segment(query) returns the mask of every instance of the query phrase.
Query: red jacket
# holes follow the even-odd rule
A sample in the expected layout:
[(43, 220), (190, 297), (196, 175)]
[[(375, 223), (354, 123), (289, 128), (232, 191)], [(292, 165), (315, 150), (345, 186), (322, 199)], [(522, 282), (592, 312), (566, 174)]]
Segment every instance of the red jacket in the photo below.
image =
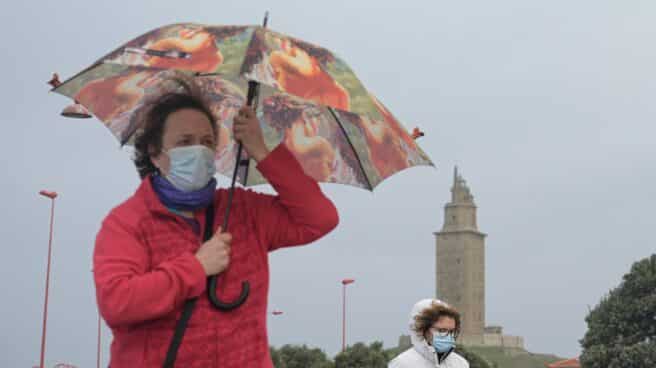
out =
[[(228, 230), (233, 236), (229, 268), (220, 275), (217, 288), (219, 297), (225, 300), (233, 300), (239, 295), (242, 280), (249, 280), (251, 287), (250, 295), (242, 306), (230, 312), (220, 312), (210, 305), (206, 292), (206, 277), (200, 262), (193, 256), (202, 242), (201, 236), (194, 232), (190, 224), (164, 207), (153, 190), (150, 180), (146, 178), (132, 197), (111, 211), (104, 221), (97, 237), (94, 255), (94, 273), (97, 300), (101, 314), (113, 332), (110, 367), (114, 368), (135, 367), (149, 368), (162, 366), (174, 329), (186, 299), (200, 296), (190, 320), (177, 357), (176, 367), (220, 368), (272, 367), (267, 338), (266, 322), (269, 281), (268, 252), (283, 247), (305, 244), (316, 240), (335, 228), (338, 222), (337, 212), (330, 200), (323, 195), (317, 183), (303, 172), (302, 168), (285, 146), (281, 145), (259, 163), (258, 168), (276, 190), (278, 197), (241, 189), (235, 191)], [(222, 222), (228, 191), (220, 188), (215, 195), (215, 230)], [(204, 232), (204, 211), (199, 211), (194, 215), (201, 225), (200, 234)]]

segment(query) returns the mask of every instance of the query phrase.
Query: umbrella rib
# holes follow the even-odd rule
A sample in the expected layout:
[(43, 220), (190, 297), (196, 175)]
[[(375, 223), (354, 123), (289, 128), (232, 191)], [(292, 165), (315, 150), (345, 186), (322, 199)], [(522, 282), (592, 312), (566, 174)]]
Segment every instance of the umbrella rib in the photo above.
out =
[(373, 191), (373, 187), (367, 175), (361, 160), (357, 152), (346, 131), (341, 122), (334, 111), (332, 107), (326, 106), (328, 110), (331, 114), (337, 123), (345, 137), (351, 148), (357, 160), (363, 175), (367, 182), (370, 191)]

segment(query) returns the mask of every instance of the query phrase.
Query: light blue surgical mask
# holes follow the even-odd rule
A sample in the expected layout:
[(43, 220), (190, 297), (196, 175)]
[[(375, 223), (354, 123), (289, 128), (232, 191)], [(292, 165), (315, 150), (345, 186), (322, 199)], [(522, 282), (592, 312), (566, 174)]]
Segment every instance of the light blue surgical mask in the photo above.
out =
[(445, 353), (454, 348), (455, 344), (455, 339), (450, 333), (449, 335), (443, 336), (434, 335), (432, 345), (436, 352), (441, 353)]
[(178, 147), (170, 149), (166, 152), (170, 159), (170, 169), (166, 179), (177, 188), (183, 191), (189, 192), (198, 190), (206, 186), (216, 173), (214, 156), (215, 152), (204, 145), (194, 145), (190, 146)]

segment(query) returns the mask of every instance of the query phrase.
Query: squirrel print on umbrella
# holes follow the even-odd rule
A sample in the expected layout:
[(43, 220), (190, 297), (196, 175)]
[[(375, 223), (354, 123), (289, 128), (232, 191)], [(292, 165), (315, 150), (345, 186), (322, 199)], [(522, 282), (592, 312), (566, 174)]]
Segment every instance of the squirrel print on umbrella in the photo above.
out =
[(284, 94), (274, 94), (263, 99), (262, 108), (262, 119), (270, 126), (277, 136), (277, 140), (282, 141), (294, 155), (301, 165), (307, 175), (320, 182), (334, 182), (349, 183), (353, 185), (363, 185), (366, 181), (354, 152), (339, 126), (333, 121), (327, 119), (322, 107)]
[(287, 38), (274, 38), (274, 43), (279, 48), (270, 53), (269, 60), (273, 68), (275, 78), (282, 90), (300, 97), (325, 105), (344, 110), (349, 110), (350, 106), (349, 96), (346, 90), (337, 82), (322, 68), (321, 64), (331, 61), (333, 57), (330, 53), (306, 43)]
[(221, 50), (225, 42), (235, 36), (246, 34), (248, 26), (207, 27), (191, 24), (183, 25), (174, 25), (154, 30), (141, 36), (130, 42), (123, 47), (116, 50), (105, 58), (110, 62), (133, 66), (140, 65), (152, 68), (185, 70), (200, 73), (214, 73), (224, 66), (225, 57)]
[(144, 96), (144, 90), (146, 87), (148, 79), (153, 73), (147, 72), (130, 72), (125, 74), (121, 74), (105, 78), (98, 79), (88, 83), (75, 95), (75, 99), (82, 102), (86, 106), (100, 119), (104, 121), (114, 120), (117, 116), (135, 106)]
[(340, 112), (340, 116), (344, 117), (359, 129), (366, 140), (368, 151), (368, 158), (381, 180), (415, 164), (426, 161), (425, 155), (417, 145), (416, 140), (425, 134), (416, 127), (412, 132), (408, 132), (380, 101), (370, 94), (371, 99), (380, 115), (380, 119), (367, 116), (362, 116), (344, 112)]
[(320, 182), (327, 182), (332, 174), (336, 157), (334, 147), (324, 136), (320, 135), (320, 121), (318, 116), (311, 116), (312, 109), (283, 95), (275, 95), (264, 99), (263, 104), (264, 119), (282, 135), (282, 141), (296, 157), (307, 174)]
[(189, 28), (181, 28), (176, 36), (163, 38), (155, 41), (145, 48), (158, 51), (179, 51), (181, 57), (152, 56), (147, 58), (146, 65), (157, 68), (168, 69), (184, 69), (199, 72), (214, 72), (222, 63), (224, 58), (216, 43), (216, 38), (213, 34), (202, 28), (197, 29)]
[[(109, 62), (127, 65), (141, 65), (148, 67), (166, 69), (184, 69), (200, 72), (211, 72), (217, 69), (223, 62), (223, 57), (216, 43), (216, 36), (203, 28), (190, 26), (175, 26), (164, 30), (158, 29), (134, 40), (130, 44), (111, 53), (107, 58)], [(129, 71), (118, 75), (92, 81), (84, 86), (77, 94), (75, 98), (89, 108), (99, 119), (107, 122), (113, 120), (122, 113), (133, 109), (144, 96), (153, 72), (139, 72)], [(176, 53), (170, 55), (166, 53)]]
[(350, 110), (351, 104), (349, 92), (326, 71), (326, 65), (335, 61), (335, 57), (327, 50), (293, 38), (278, 35), (273, 32), (262, 33), (255, 32), (242, 68), (244, 75), (268, 84), (282, 91), (316, 103), (344, 110)]

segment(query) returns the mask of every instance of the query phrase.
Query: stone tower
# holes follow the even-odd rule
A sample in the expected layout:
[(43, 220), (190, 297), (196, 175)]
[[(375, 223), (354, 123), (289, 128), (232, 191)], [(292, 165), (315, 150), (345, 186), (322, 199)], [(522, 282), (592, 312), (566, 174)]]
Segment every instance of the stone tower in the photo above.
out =
[(436, 237), (436, 297), (454, 306), (461, 313), (462, 325), (459, 341), (467, 345), (479, 345), (484, 343), (485, 323), (485, 249), (484, 245), (486, 234), (478, 231), (476, 209), (473, 197), (464, 179), (459, 175), (456, 167), (454, 171), (454, 179), (451, 191), (451, 202), (445, 205), (444, 225), (440, 232), (434, 233)]

